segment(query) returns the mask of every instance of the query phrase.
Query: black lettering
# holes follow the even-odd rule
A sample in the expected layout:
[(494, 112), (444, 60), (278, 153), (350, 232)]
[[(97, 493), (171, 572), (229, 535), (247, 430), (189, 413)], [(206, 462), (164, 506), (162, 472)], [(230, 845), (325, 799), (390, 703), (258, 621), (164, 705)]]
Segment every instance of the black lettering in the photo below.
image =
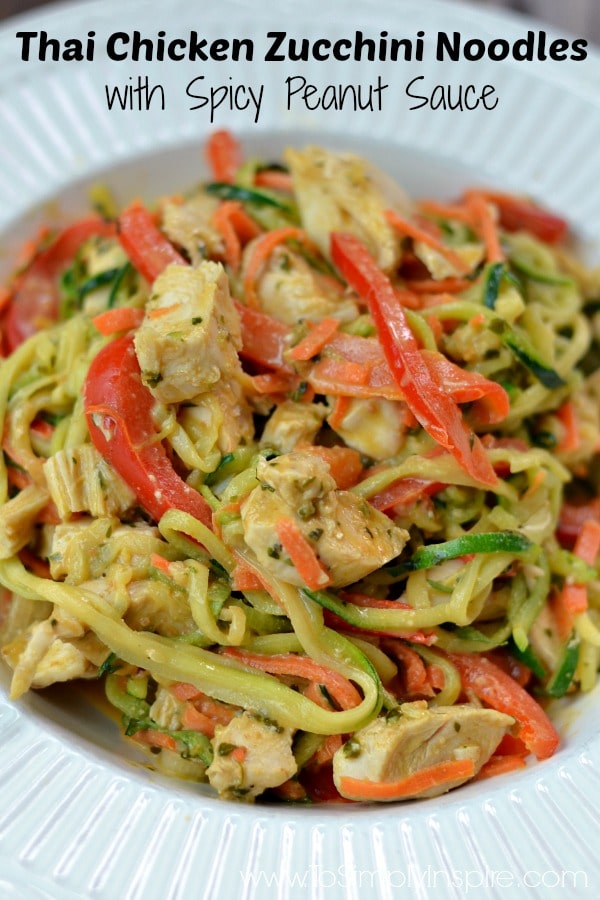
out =
[(532, 30), (528, 30), (526, 38), (518, 39), (514, 44), (512, 54), (514, 59), (518, 61), (533, 61), (534, 55), (535, 34)]
[(416, 82), (420, 81), (424, 81), (424, 76), (421, 75), (416, 77), (410, 81), (406, 87), (405, 91), (408, 97), (418, 100), (423, 101), (418, 104), (409, 107), (410, 110), (419, 109), (428, 104), (428, 98), (424, 96), (414, 93), (412, 93), (411, 89)]
[[(352, 42), (348, 39), (338, 39), (333, 46), (333, 57), (339, 61), (344, 61), (350, 59), (350, 52), (352, 48)], [(342, 54), (342, 48), (347, 48), (348, 52)]]
[(485, 54), (486, 46), (483, 40), (475, 38), (466, 42), (463, 52), (464, 58), (470, 61), (480, 61)]
[(51, 50), (51, 57), (53, 61), (58, 61), (60, 58), (60, 42), (56, 39), (48, 37), (47, 32), (41, 30), (40, 34), (39, 53), (38, 57), (40, 61), (46, 61), (47, 55), (47, 51)]
[(64, 44), (64, 48), (62, 58), (65, 61), (83, 61), (84, 57), (82, 45), (81, 41), (77, 39), (67, 39)]
[(218, 61), (224, 61), (228, 59), (229, 41), (225, 39), (219, 39), (211, 42), (210, 51), (211, 59)]
[(436, 54), (437, 61), (445, 61), (446, 55), (453, 61), (457, 62), (460, 58), (460, 49), (461, 37), (460, 33), (455, 31), (451, 39), (447, 33), (443, 32), (438, 32), (438, 36)]
[(21, 61), (29, 61), (30, 57), (31, 45), (31, 40), (38, 37), (38, 32), (16, 32), (16, 38), (21, 40)]
[(267, 38), (272, 39), (272, 43), (270, 45), (264, 58), (267, 61), (285, 61), (285, 55), (279, 52), (281, 46), (286, 36), (286, 32), (267, 32)]
[(234, 61), (239, 61), (240, 59), (242, 48), (245, 52), (245, 61), (252, 61), (253, 59), (254, 45), (252, 40), (248, 38), (244, 39), (236, 39), (238, 38), (232, 40), (232, 48), (231, 59)]
[[(168, 46), (168, 55), (170, 60), (179, 61), (185, 59), (186, 43), (185, 39), (173, 39)], [(181, 48), (181, 52), (177, 52), (178, 48)]]
[(558, 61), (567, 59), (567, 50), (569, 49), (570, 45), (569, 41), (565, 39), (557, 39), (552, 41), (548, 51), (551, 60)]
[(205, 51), (207, 44), (207, 39), (198, 39), (198, 35), (196, 31), (190, 31), (190, 44), (188, 57), (190, 61), (197, 61), (195, 60), (205, 61), (209, 58)]
[[(327, 39), (323, 38), (315, 41), (313, 48), (312, 54), (315, 59), (321, 61), (329, 60), (330, 53), (328, 52), (331, 48), (331, 42)], [(321, 48), (323, 48), (323, 52), (321, 52)]]
[(577, 39), (573, 41), (571, 59), (575, 61), (581, 61), (587, 59), (587, 48), (588, 42), (584, 39)]
[(363, 51), (366, 47), (367, 59), (371, 62), (375, 60), (376, 49), (374, 40), (368, 38), (364, 38), (362, 31), (356, 31), (356, 42), (354, 54), (354, 61), (362, 61), (363, 57)]
[(130, 38), (128, 34), (123, 32), (117, 32), (110, 35), (107, 42), (106, 49), (107, 56), (114, 61), (119, 61), (127, 59), (128, 51), (124, 50), (120, 52), (117, 51), (117, 46), (122, 45), (126, 46), (130, 43)]
[(493, 60), (497, 61), (506, 59), (510, 52), (510, 45), (508, 41), (504, 39), (497, 39), (492, 41), (491, 41), (488, 47), (488, 56)]

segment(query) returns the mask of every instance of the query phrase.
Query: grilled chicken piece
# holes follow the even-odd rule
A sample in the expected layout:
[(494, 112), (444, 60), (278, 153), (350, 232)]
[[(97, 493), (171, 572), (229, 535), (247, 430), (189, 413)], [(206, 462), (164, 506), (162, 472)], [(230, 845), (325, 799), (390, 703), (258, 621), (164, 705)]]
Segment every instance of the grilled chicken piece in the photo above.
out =
[(33, 484), (27, 486), (12, 498), (2, 505), (0, 512), (0, 559), (5, 559), (11, 557), (29, 543), (34, 533), (34, 525), (41, 510), (45, 507), (49, 500), (49, 492), (44, 488)]
[[(445, 761), (470, 759), (474, 762), (474, 775), (490, 757), (503, 737), (515, 722), (513, 718), (497, 711), (468, 704), (445, 707), (428, 707), (424, 700), (400, 705), (398, 716), (379, 717), (358, 732), (335, 753), (333, 760), (334, 781), (339, 791), (341, 786), (340, 778), (350, 777), (377, 783), (387, 783), (399, 781), (422, 770)], [(462, 778), (409, 795), (404, 799), (434, 797), (460, 784), (469, 779)], [(346, 798), (355, 799), (350, 792), (340, 791)]]
[(324, 420), (327, 410), (324, 405), (316, 404), (298, 403), (287, 399), (276, 408), (266, 423), (260, 442), (261, 447), (273, 449), (280, 453), (288, 453), (300, 444), (308, 444), (312, 443)]
[(400, 450), (405, 440), (405, 430), (401, 423), (401, 408), (396, 401), (378, 398), (351, 398), (343, 417), (332, 427), (345, 443), (362, 454), (377, 460), (384, 460), (396, 455)]
[(293, 734), (291, 729), (283, 727), (257, 713), (245, 711), (234, 717), (226, 726), (217, 726), (213, 740), (214, 758), (206, 773), (210, 783), (222, 797), (251, 801), (267, 789), (279, 786), (293, 776), (298, 769), (291, 747)]
[(208, 257), (221, 257), (224, 251), (223, 238), (212, 222), (213, 216), (219, 204), (217, 199), (204, 192), (201, 192), (183, 203), (166, 202), (162, 210), (162, 230), (171, 240), (185, 251), (193, 266), (197, 266)]
[[(331, 231), (351, 232), (363, 241), (384, 271), (392, 272), (400, 261), (400, 242), (384, 215), (385, 209), (398, 203), (398, 189), (394, 186), (395, 197), (387, 197), (382, 178), (357, 155), (331, 152), (315, 146), (310, 146), (302, 150), (287, 149), (284, 158), (289, 166), (304, 228), (315, 241), (325, 256), (329, 256)], [(402, 206), (409, 204), (402, 196)]]
[[(333, 317), (342, 322), (352, 321), (358, 314), (358, 308), (355, 302), (345, 294), (342, 286), (333, 279), (326, 279), (317, 272), (298, 254), (293, 252), (286, 247), (279, 247), (272, 253), (268, 264), (257, 282), (256, 288), (261, 307), (265, 312), (281, 321), (293, 326), (300, 320), (318, 321), (326, 317)], [(253, 247), (252, 241), (244, 255), (244, 262), (251, 258)]]
[(115, 515), (119, 517), (136, 505), (136, 496), (124, 481), (104, 459), (91, 443), (77, 447), (59, 450), (44, 462), (44, 472), (50, 494), (63, 521), (70, 519), (73, 513), (87, 512), (96, 517)]
[(262, 484), (251, 492), (241, 509), (245, 540), (263, 567), (284, 581), (303, 587), (303, 582), (290, 561), (285, 560), (275, 527), (281, 517), (293, 518), (304, 535), (311, 544), (331, 577), (333, 586), (337, 587), (354, 583), (400, 554), (408, 538), (407, 532), (393, 524), (389, 518), (353, 493), (337, 489), (326, 462), (311, 452), (298, 450), (268, 461), (261, 458), (257, 466), (257, 477)]
[(188, 401), (209, 390), (222, 378), (227, 381), (241, 376), (241, 367), (237, 353), (241, 346), (240, 321), (229, 293), (228, 280), (222, 265), (212, 262), (202, 262), (198, 268), (172, 264), (155, 280), (143, 323), (135, 334), (135, 348), (144, 381), (159, 401), (166, 404)]

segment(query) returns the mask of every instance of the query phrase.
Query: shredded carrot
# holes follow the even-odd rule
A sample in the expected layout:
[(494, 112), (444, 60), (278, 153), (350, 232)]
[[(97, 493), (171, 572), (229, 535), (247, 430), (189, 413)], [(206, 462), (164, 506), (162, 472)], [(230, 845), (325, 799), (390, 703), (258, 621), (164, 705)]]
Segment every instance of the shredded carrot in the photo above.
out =
[(240, 144), (230, 131), (224, 129), (213, 132), (209, 137), (205, 146), (205, 153), (215, 181), (229, 183), (233, 182), (237, 171), (243, 160), (242, 148)]
[(426, 227), (406, 219), (396, 212), (392, 210), (385, 210), (385, 216), (387, 220), (396, 230), (410, 238), (414, 241), (418, 241), (425, 244), (438, 252), (442, 255), (461, 273), (467, 273), (468, 267), (455, 250), (447, 246), (440, 238), (436, 236)]
[(360, 693), (349, 680), (334, 670), (317, 662), (310, 657), (291, 653), (286, 654), (262, 655), (231, 647), (222, 650), (222, 655), (234, 658), (247, 665), (270, 674), (295, 677), (319, 684), (323, 684), (335, 702), (343, 709), (349, 709), (358, 706), (361, 701)]
[(458, 293), (467, 289), (472, 283), (465, 278), (451, 277), (440, 279), (421, 279), (411, 280), (407, 283), (411, 291), (416, 294), (445, 293), (451, 294)]
[(426, 198), (419, 202), (419, 207), (421, 211), (427, 214), (445, 219), (449, 219), (463, 222), (469, 224), (471, 219), (469, 212), (464, 205), (445, 203)]
[(136, 740), (149, 745), (173, 751), (177, 751), (177, 745), (176, 741), (171, 735), (152, 729), (144, 729), (136, 732), (133, 736)]
[(282, 784), (273, 789), (275, 793), (281, 800), (291, 802), (305, 800), (307, 796), (306, 791), (302, 784), (295, 778), (290, 778)]
[(387, 801), (419, 794), (430, 789), (446, 785), (450, 787), (453, 782), (465, 780), (474, 776), (474, 764), (472, 759), (460, 759), (458, 760), (447, 760), (425, 768), (397, 781), (380, 783), (348, 776), (342, 776), (339, 780), (339, 787), (342, 794), (351, 796), (355, 799), (368, 801), (373, 800)]
[(341, 734), (331, 734), (326, 737), (324, 741), (315, 753), (311, 759), (311, 763), (318, 765), (323, 765), (328, 763), (332, 760), (335, 753), (341, 748), (343, 741)]
[(271, 372), (253, 376), (250, 376), (250, 382), (258, 394), (285, 394), (294, 390), (298, 382), (298, 377), (284, 372)]
[(150, 553), (150, 562), (153, 567), (161, 571), (165, 574), (170, 574), (170, 561), (164, 557), (157, 553)]
[(330, 357), (322, 357), (315, 365), (309, 377), (309, 381), (313, 381), (316, 389), (325, 381), (329, 386), (326, 392), (335, 395), (345, 394), (345, 387), (364, 386), (368, 384), (370, 367), (368, 364)]
[(289, 356), (296, 361), (306, 361), (319, 354), (331, 338), (337, 331), (340, 323), (337, 319), (326, 317), (311, 327), (307, 335), (289, 351)]
[(284, 192), (291, 193), (293, 189), (293, 180), (291, 175), (287, 172), (283, 172), (276, 169), (266, 169), (256, 173), (254, 183), (257, 187), (261, 187)]
[(481, 768), (475, 777), (475, 780), (482, 780), (487, 778), (521, 769), (526, 767), (526, 763), (524, 759), (521, 755), (514, 754), (510, 755), (493, 755)]
[(481, 328), (485, 326), (487, 321), (485, 314), (482, 312), (477, 314), (470, 319), (468, 323), (472, 328)]
[(147, 311), (147, 315), (149, 319), (156, 319), (175, 311), (180, 308), (181, 304), (179, 303), (175, 303), (165, 307), (158, 307), (154, 309)]
[(329, 447), (317, 445), (302, 446), (298, 448), (317, 456), (327, 463), (331, 475), (334, 479), (339, 490), (347, 490), (357, 483), (363, 471), (363, 466), (359, 452), (351, 448), (337, 445)]
[(591, 566), (595, 565), (596, 559), (600, 551), (600, 523), (595, 519), (588, 519), (584, 523), (576, 540), (573, 551), (575, 555)]
[(321, 563), (314, 549), (293, 519), (286, 517), (281, 517), (276, 524), (276, 531), (283, 548), (290, 558), (300, 577), (307, 587), (313, 590), (318, 590), (331, 584), (330, 577)]
[(183, 728), (200, 732), (211, 738), (214, 737), (216, 724), (214, 720), (199, 710), (191, 703), (187, 703), (183, 712), (181, 720)]
[(108, 336), (123, 331), (128, 331), (139, 327), (143, 321), (144, 315), (144, 310), (139, 308), (129, 307), (117, 307), (119, 308), (109, 309), (92, 318), (92, 322), (98, 331), (103, 335)]
[(241, 206), (235, 201), (225, 201), (218, 206), (213, 215), (212, 220), (215, 227), (219, 232), (223, 240), (224, 248), (224, 258), (226, 263), (236, 272), (241, 263), (242, 251), (241, 243), (231, 219), (232, 208)]
[(182, 701), (186, 701), (198, 698), (202, 696), (202, 692), (195, 685), (184, 682), (177, 682), (172, 684), (169, 689), (175, 698)]
[(401, 663), (404, 686), (409, 694), (432, 696), (433, 690), (429, 682), (427, 669), (422, 659), (417, 652), (413, 650), (401, 641), (396, 639), (391, 639), (384, 642), (384, 649), (390, 652)]
[(263, 588), (263, 584), (253, 569), (242, 559), (238, 559), (237, 563), (232, 576), (232, 588), (239, 591), (260, 590)]
[(335, 398), (333, 410), (327, 418), (327, 422), (333, 430), (339, 430), (343, 425), (344, 419), (350, 409), (351, 401), (351, 397), (340, 395)]
[(567, 452), (577, 450), (581, 444), (581, 438), (579, 428), (579, 424), (575, 406), (572, 400), (568, 400), (557, 410), (556, 415), (562, 426), (563, 430), (563, 434), (557, 448), (561, 452)]
[(473, 226), (483, 241), (485, 248), (487, 261), (492, 263), (505, 261), (505, 256), (501, 246), (497, 225), (492, 207), (481, 193), (473, 191), (467, 194), (467, 206), (471, 213), (473, 221)]
[(248, 261), (246, 268), (243, 287), (247, 305), (255, 309), (259, 307), (258, 297), (256, 291), (256, 282), (262, 269), (277, 246), (289, 239), (295, 239), (313, 248), (312, 243), (304, 230), (293, 226), (287, 226), (263, 233), (256, 241), (251, 257)]

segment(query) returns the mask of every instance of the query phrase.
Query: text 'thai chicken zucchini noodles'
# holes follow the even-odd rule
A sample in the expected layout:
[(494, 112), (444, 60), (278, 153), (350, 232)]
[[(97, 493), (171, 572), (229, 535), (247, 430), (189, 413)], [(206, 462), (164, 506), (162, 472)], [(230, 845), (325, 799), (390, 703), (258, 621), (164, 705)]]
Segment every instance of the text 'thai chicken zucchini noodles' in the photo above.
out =
[(206, 153), (212, 180), (149, 207), (137, 201), (118, 211), (105, 188), (92, 190), (95, 213), (33, 240), (2, 296), (0, 573), (2, 656), (12, 671), (11, 696), (77, 679), (101, 680), (127, 736), (168, 774), (205, 782), (227, 799), (392, 801), (436, 796), (468, 781), (514, 770), (554, 754), (561, 740), (546, 709), (550, 700), (594, 687), (600, 662), (600, 369), (600, 273), (584, 267), (569, 248), (566, 222), (525, 198), (474, 187), (451, 202), (413, 199), (357, 155), (311, 146), (286, 151), (281, 162), (246, 158), (236, 138), (221, 130), (208, 139)]

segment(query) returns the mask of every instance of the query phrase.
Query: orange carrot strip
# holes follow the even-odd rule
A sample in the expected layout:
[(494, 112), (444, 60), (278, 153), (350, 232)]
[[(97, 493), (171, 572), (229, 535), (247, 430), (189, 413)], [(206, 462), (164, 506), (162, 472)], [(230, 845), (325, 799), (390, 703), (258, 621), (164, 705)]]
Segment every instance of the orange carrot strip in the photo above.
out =
[(488, 202), (482, 194), (477, 192), (468, 192), (467, 197), (467, 206), (472, 215), (474, 227), (480, 236), (485, 246), (487, 262), (492, 263), (505, 261), (505, 256), (501, 246), (498, 229), (492, 209)]
[(289, 356), (293, 359), (299, 361), (305, 361), (310, 359), (320, 353), (330, 339), (337, 331), (340, 323), (337, 319), (326, 317), (311, 327), (307, 335), (289, 351)]
[(566, 452), (578, 449), (581, 444), (581, 439), (579, 429), (579, 424), (574, 404), (572, 400), (568, 400), (557, 410), (556, 415), (565, 431), (558, 445), (557, 449), (562, 452)]
[(219, 232), (223, 240), (224, 246), (224, 257), (225, 261), (233, 270), (237, 270), (241, 262), (242, 252), (241, 243), (231, 219), (232, 209), (240, 205), (235, 201), (225, 201), (218, 206), (213, 215), (212, 220), (215, 227)]
[(176, 303), (165, 307), (160, 307), (153, 309), (147, 311), (148, 318), (153, 319), (159, 318), (171, 312), (176, 311), (180, 307), (181, 303)]
[(173, 737), (162, 732), (151, 729), (146, 729), (136, 732), (133, 736), (135, 739), (145, 744), (175, 751), (177, 748), (177, 743)]
[(510, 755), (494, 755), (483, 765), (475, 777), (475, 780), (482, 780), (487, 778), (521, 769), (526, 767), (526, 763), (522, 756), (515, 754)]
[(328, 464), (330, 473), (334, 479), (338, 488), (346, 491), (357, 483), (363, 471), (363, 466), (359, 452), (349, 447), (335, 446), (328, 447), (316, 445), (298, 447), (319, 457)]
[(246, 211), (240, 202), (230, 201), (229, 214), (229, 219), (242, 245), (244, 245), (264, 232), (260, 226)]
[(574, 554), (591, 566), (595, 565), (596, 559), (600, 551), (600, 522), (594, 519), (587, 519), (583, 525), (574, 545)]
[(275, 169), (270, 169), (257, 172), (255, 176), (254, 183), (257, 187), (262, 187), (274, 190), (291, 193), (293, 189), (293, 181), (292, 177), (289, 173), (280, 171)]
[(183, 728), (200, 732), (211, 738), (214, 737), (216, 722), (204, 713), (198, 710), (191, 703), (187, 703), (185, 708), (181, 720)]
[(150, 562), (153, 567), (159, 570), (168, 575), (170, 572), (170, 562), (164, 557), (157, 553), (150, 553)]
[(177, 700), (186, 701), (197, 698), (202, 696), (202, 692), (193, 684), (182, 682), (176, 682), (169, 687), (170, 691)]
[(343, 421), (350, 407), (351, 401), (351, 397), (340, 395), (335, 398), (333, 410), (327, 418), (327, 422), (333, 430), (337, 430), (343, 425)]
[(471, 778), (474, 774), (474, 764), (472, 759), (463, 759), (459, 760), (447, 760), (423, 769), (395, 782), (380, 783), (348, 776), (342, 776), (339, 781), (340, 792), (345, 795), (349, 795), (358, 800), (377, 800), (384, 801), (404, 798), (459, 780)]
[(458, 293), (467, 289), (471, 283), (466, 278), (450, 277), (446, 278), (437, 280), (433, 279), (419, 279), (407, 281), (407, 285), (413, 293), (419, 294), (442, 293)]
[(209, 137), (205, 147), (205, 154), (213, 175), (214, 180), (229, 183), (233, 182), (237, 171), (243, 160), (242, 149), (240, 144), (230, 131), (223, 129), (213, 132)]
[(419, 207), (421, 211), (430, 215), (446, 219), (452, 219), (464, 222), (469, 224), (471, 218), (468, 210), (462, 205), (441, 202), (426, 198), (418, 202)]
[(259, 304), (255, 284), (261, 270), (266, 264), (274, 249), (280, 244), (289, 239), (294, 239), (313, 247), (312, 243), (304, 230), (293, 226), (288, 226), (269, 231), (257, 238), (252, 254), (247, 264), (243, 284), (246, 303), (250, 308), (258, 308)]
[(233, 572), (232, 581), (232, 588), (239, 591), (256, 590), (263, 590), (263, 585), (253, 569), (242, 559), (238, 559), (236, 566)]
[(276, 524), (276, 531), (283, 548), (290, 558), (300, 577), (310, 590), (318, 590), (331, 584), (331, 579), (321, 563), (314, 549), (293, 519), (286, 517), (281, 517)]
[(401, 664), (404, 677), (404, 684), (408, 692), (412, 694), (425, 694), (432, 695), (433, 691), (429, 683), (427, 669), (422, 659), (417, 652), (413, 650), (405, 644), (398, 640), (391, 639), (384, 642), (384, 648), (393, 654)]
[(317, 662), (310, 657), (291, 653), (287, 654), (263, 655), (250, 652), (231, 647), (222, 650), (222, 655), (234, 658), (249, 666), (274, 675), (293, 676), (319, 684), (323, 684), (333, 699), (343, 709), (354, 708), (360, 704), (361, 698), (358, 691), (350, 681), (336, 671)]
[(393, 210), (385, 210), (385, 216), (387, 220), (396, 230), (410, 238), (414, 241), (420, 241), (443, 255), (459, 272), (464, 273), (468, 272), (468, 267), (456, 251), (446, 245), (426, 228), (406, 219)]
[(108, 336), (123, 331), (128, 331), (139, 327), (143, 321), (144, 315), (144, 310), (139, 308), (129, 307), (117, 307), (119, 308), (109, 309), (92, 318), (92, 322), (98, 331), (103, 335)]

